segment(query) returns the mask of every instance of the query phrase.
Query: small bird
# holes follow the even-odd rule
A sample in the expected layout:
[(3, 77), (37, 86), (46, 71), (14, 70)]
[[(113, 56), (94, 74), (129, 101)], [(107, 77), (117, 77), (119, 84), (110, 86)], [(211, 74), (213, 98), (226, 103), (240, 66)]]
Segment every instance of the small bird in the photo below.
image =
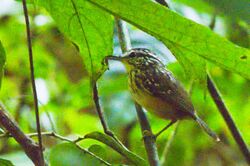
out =
[(187, 119), (192, 119), (196, 121), (204, 130), (207, 134), (217, 141), (221, 139), (208, 127), (204, 121), (199, 118), (195, 111), (189, 95), (176, 79), (174, 77), (171, 72), (166, 69), (164, 64), (158, 59), (154, 53), (147, 49), (141, 48), (133, 48), (120, 57), (114, 56), (107, 56), (105, 59), (106, 64), (110, 60), (116, 60), (121, 62), (125, 65), (128, 75), (129, 89), (131, 93), (132, 99), (143, 107), (148, 111), (162, 118), (171, 120), (171, 122), (159, 132), (154, 136), (157, 137), (164, 131), (178, 120)]

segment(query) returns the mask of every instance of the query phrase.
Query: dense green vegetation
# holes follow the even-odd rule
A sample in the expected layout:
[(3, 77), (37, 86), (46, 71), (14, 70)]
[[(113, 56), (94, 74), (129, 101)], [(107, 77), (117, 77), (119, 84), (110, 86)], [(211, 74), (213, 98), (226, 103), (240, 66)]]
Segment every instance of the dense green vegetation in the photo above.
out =
[[(134, 105), (127, 88), (127, 76), (121, 64), (117, 63), (111, 63), (108, 70), (102, 64), (103, 58), (108, 55), (121, 55), (115, 16), (127, 22), (132, 46), (147, 48), (158, 54), (159, 56), (190, 93), (195, 108), (200, 116), (220, 137), (222, 141), (217, 143), (207, 136), (194, 121), (181, 121), (178, 126), (172, 126), (157, 139), (158, 154), (164, 165), (176, 166), (207, 165), (247, 165), (245, 160), (215, 104), (209, 94), (206, 83), (207, 73), (212, 76), (246, 144), (250, 145), (249, 119), (250, 99), (250, 37), (249, 33), (250, 13), (248, 0), (221, 0), (219, 4), (214, 0), (173, 0), (169, 2), (170, 9), (149, 0), (56, 0), (38, 0), (29, 2), (28, 7), (31, 26), (35, 73), (39, 103), (41, 126), (43, 132), (53, 132), (59, 134), (59, 139), (54, 136), (43, 136), (43, 141), (45, 160), (53, 166), (60, 165), (93, 165), (124, 164), (147, 165), (147, 157)], [(1, 83), (0, 99), (11, 117), (15, 120), (23, 132), (27, 134), (36, 133), (36, 125), (32, 91), (30, 80), (30, 74), (26, 32), (22, 7), (22, 3), (17, 1), (9, 4), (15, 9), (0, 13), (0, 73)], [(0, 165), (25, 165), (33, 165), (20, 146), (14, 139), (6, 136), (7, 131), (0, 123)], [(103, 133), (101, 123), (97, 115), (94, 101), (92, 99), (92, 87), (97, 80), (100, 102), (109, 127), (128, 149), (125, 148)], [(165, 126), (168, 121), (147, 113), (153, 132), (157, 132)], [(86, 139), (79, 141), (77, 146), (71, 142), (62, 140), (62, 135), (64, 139), (73, 140), (86, 135)], [(164, 152), (170, 138), (175, 133), (167, 153)], [(0, 11), (8, 6), (0, 1)], [(215, 15), (215, 27), (212, 26)], [(36, 142), (38, 137), (32, 137)]]

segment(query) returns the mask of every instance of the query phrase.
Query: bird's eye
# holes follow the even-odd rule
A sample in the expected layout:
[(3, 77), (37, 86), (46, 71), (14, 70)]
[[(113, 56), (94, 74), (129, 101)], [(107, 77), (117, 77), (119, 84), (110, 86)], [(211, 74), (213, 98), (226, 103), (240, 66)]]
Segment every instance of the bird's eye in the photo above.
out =
[(129, 57), (133, 58), (134, 57), (137, 55), (133, 52), (131, 53), (130, 53)]

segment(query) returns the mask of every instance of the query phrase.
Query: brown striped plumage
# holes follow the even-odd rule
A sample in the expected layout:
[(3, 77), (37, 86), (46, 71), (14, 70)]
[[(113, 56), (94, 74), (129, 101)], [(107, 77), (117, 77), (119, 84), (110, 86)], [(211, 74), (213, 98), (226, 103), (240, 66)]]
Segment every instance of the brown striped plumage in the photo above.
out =
[(199, 117), (195, 114), (194, 108), (190, 99), (186, 91), (174, 77), (171, 72), (166, 69), (164, 65), (156, 56), (156, 55), (147, 49), (135, 48), (125, 53), (123, 57), (108, 56), (105, 60), (119, 60), (124, 64), (129, 75), (129, 88), (132, 96), (135, 101), (141, 105), (148, 111), (160, 117), (165, 119), (169, 119), (173, 122), (182, 119), (186, 119), (190, 118), (196, 120), (201, 127), (211, 136), (215, 139), (219, 140), (218, 138)]

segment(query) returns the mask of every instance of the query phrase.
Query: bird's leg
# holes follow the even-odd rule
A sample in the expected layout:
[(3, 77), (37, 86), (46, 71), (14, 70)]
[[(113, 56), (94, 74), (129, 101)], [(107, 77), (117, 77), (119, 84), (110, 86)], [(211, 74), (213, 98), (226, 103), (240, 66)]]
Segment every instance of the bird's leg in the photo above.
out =
[(163, 132), (176, 122), (178, 121), (176, 120), (171, 120), (171, 122), (161, 130), (154, 135), (155, 139)]

